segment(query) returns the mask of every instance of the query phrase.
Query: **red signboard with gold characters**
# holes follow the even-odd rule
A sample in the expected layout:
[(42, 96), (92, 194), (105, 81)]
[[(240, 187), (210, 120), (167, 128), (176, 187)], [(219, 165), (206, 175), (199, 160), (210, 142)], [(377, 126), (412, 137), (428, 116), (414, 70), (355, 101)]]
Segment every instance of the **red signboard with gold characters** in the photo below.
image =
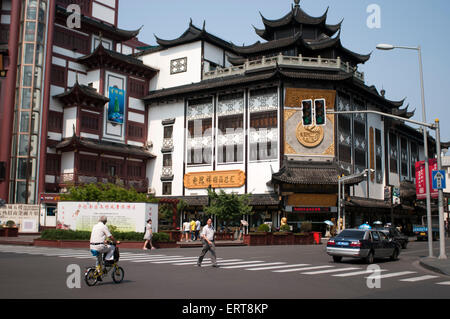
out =
[(198, 172), (194, 173), (189, 173), (184, 176), (184, 186), (189, 189), (205, 189), (210, 186), (213, 188), (234, 188), (243, 186), (245, 183), (245, 173), (240, 170), (228, 170), (226, 171)]

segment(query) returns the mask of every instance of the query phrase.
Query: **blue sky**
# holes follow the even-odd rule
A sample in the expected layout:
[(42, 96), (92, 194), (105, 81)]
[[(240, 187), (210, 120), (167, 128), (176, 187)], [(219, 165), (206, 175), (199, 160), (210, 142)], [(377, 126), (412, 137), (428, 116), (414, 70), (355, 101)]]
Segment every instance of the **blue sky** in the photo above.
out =
[[(329, 6), (327, 23), (335, 24), (344, 19), (341, 37), (344, 46), (358, 53), (366, 54), (373, 51), (371, 59), (359, 68), (365, 73), (367, 86), (374, 85), (380, 90), (385, 88), (387, 99), (400, 100), (406, 97), (405, 105), (409, 103), (410, 109), (416, 109), (415, 120), (422, 121), (422, 112), (417, 51), (408, 50), (381, 51), (374, 49), (378, 43), (388, 43), (407, 46), (422, 46), (427, 117), (427, 122), (432, 122), (439, 117), (442, 126), (441, 141), (450, 141), (450, 108), (448, 94), (450, 87), (450, 0), (432, 0), (428, 1), (406, 0), (301, 0), (301, 7), (311, 16), (321, 16)], [(280, 18), (289, 12), (293, 0), (163, 0), (120, 0), (119, 27), (127, 29), (135, 29), (144, 25), (139, 37), (141, 41), (152, 45), (156, 44), (154, 34), (163, 39), (175, 39), (187, 29), (191, 17), (195, 26), (201, 27), (205, 19), (207, 31), (223, 39), (239, 45), (249, 45), (261, 39), (256, 35), (252, 26), (263, 27), (259, 12), (267, 18), (272, 19)], [(366, 10), (370, 4), (377, 4), (381, 10), (381, 28), (369, 28), (366, 21), (370, 14)]]

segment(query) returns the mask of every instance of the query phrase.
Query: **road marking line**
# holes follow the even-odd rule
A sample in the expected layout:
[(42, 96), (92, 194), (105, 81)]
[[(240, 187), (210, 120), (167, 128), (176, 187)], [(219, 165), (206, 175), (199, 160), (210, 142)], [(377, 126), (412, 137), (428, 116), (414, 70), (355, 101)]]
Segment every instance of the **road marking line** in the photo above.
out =
[[(406, 275), (415, 273), (417, 272), (411, 271), (405, 271), (403, 272), (391, 273), (389, 274), (381, 275), (377, 278), (381, 279), (394, 277)], [(365, 277), (368, 278), (372, 278), (370, 277)]]
[(329, 270), (325, 270), (309, 272), (302, 273), (300, 274), (309, 275), (313, 275), (329, 273), (337, 272), (341, 272), (345, 271), (354, 270), (360, 269), (361, 268), (352, 267), (348, 267), (350, 268), (333, 269)]
[[(338, 277), (344, 277), (355, 276), (359, 275), (370, 274), (374, 272), (373, 270), (365, 270), (363, 271), (353, 272), (341, 274), (336, 274), (331, 276)], [(380, 272), (386, 271), (388, 270), (382, 269), (381, 268)]]
[(181, 260), (187, 257), (183, 256), (173, 256), (171, 257), (162, 257), (150, 258), (137, 260), (129, 261), (132, 262), (138, 263), (143, 262), (160, 261), (172, 259), (175, 261), (177, 260)]
[[(190, 261), (194, 261), (198, 259), (198, 257), (191, 257), (187, 258), (179, 259), (172, 260), (174, 259), (159, 261), (156, 261), (151, 263), (160, 264), (169, 263), (178, 262), (182, 262), (183, 260), (187, 262)], [(219, 261), (219, 258), (218, 259)]]
[(294, 265), (290, 265), (274, 266), (258, 268), (249, 268), (244, 270), (247, 270), (253, 271), (264, 270), (278, 269), (285, 268), (297, 267), (304, 266), (308, 266), (311, 264), (292, 264)]
[[(134, 260), (146, 258), (147, 259), (151, 257), (147, 256), (122, 256), (121, 254), (120, 259), (121, 260)], [(151, 256), (154, 257), (168, 257), (165, 255), (153, 255), (155, 256)]]
[(427, 275), (424, 276), (416, 277), (404, 279), (399, 280), (399, 281), (410, 282), (414, 282), (426, 280), (430, 279), (439, 278), (439, 276)]
[(300, 271), (307, 270), (320, 269), (327, 268), (331, 268), (335, 266), (315, 266), (313, 267), (307, 267), (291, 269), (280, 270), (272, 271), (273, 272), (279, 273), (290, 272)]
[(440, 285), (450, 285), (450, 281), (446, 281), (448, 282), (442, 282), (436, 284)]
[[(251, 265), (247, 265), (249, 264), (260, 263), (265, 261), (243, 261), (241, 262), (228, 262), (226, 263), (222, 262), (221, 261), (220, 266), (223, 266), (236, 265), (247, 264), (246, 266), (253, 266)], [(212, 266), (210, 265), (205, 265), (205, 267), (208, 266)], [(225, 267), (221, 267), (223, 268)]]
[[(264, 266), (279, 265), (286, 264), (283, 262), (274, 262), (272, 263), (267, 263), (255, 264), (251, 265), (251, 267)], [(238, 265), (234, 266), (226, 266), (220, 268), (229, 269), (242, 268), (249, 267), (249, 265)]]
[[(177, 263), (172, 265), (178, 265), (182, 266), (183, 265), (197, 265), (197, 262), (187, 262), (183, 263)], [(243, 259), (230, 259), (228, 260), (221, 260), (221, 263), (231, 262), (236, 261), (240, 261)], [(201, 265), (212, 264), (212, 262), (210, 261), (207, 261), (207, 259), (205, 259), (204, 259)], [(211, 260), (210, 259), (209, 257), (208, 260)]]

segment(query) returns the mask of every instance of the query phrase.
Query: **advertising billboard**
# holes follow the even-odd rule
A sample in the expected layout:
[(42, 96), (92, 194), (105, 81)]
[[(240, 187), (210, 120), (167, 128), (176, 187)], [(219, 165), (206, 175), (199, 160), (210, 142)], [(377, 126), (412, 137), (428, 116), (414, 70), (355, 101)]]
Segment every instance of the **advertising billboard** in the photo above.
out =
[(124, 232), (144, 232), (146, 223), (150, 217), (152, 221), (153, 232), (157, 232), (158, 226), (158, 204), (148, 203), (124, 203), (102, 202), (58, 202), (57, 215), (57, 228), (60, 229), (72, 230), (91, 231), (93, 226), (96, 224), (101, 216), (106, 216), (108, 220), (107, 226), (112, 225), (117, 227), (117, 231)]
[(110, 100), (108, 106), (108, 121), (119, 124), (124, 124), (124, 113), (125, 95), (125, 91), (117, 88), (118, 87), (109, 87), (109, 98)]
[[(426, 199), (426, 192), (425, 169), (425, 161), (420, 161), (415, 163), (416, 179), (416, 194), (418, 200)], [(431, 198), (438, 198), (438, 190), (431, 188), (432, 176), (432, 171), (437, 169), (437, 159), (429, 159), (429, 170), (430, 190)]]

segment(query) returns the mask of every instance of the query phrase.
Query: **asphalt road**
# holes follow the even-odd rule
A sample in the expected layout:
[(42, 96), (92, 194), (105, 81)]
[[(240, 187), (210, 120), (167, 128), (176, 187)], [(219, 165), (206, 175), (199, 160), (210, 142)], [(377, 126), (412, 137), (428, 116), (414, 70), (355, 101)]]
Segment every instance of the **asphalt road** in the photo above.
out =
[[(435, 299), (450, 298), (450, 277), (437, 274), (421, 267), (418, 261), (420, 257), (425, 257), (428, 251), (426, 242), (411, 242), (407, 249), (403, 250), (398, 261), (376, 260), (375, 264), (383, 270), (380, 288), (368, 288), (367, 265), (358, 260), (344, 259), (342, 263), (335, 263), (325, 252), (325, 245), (301, 246), (227, 247), (217, 247), (220, 268), (209, 267), (206, 259), (201, 269), (194, 264), (201, 250), (197, 248), (163, 249), (149, 251), (121, 250), (121, 260), (119, 264), (125, 269), (125, 279), (121, 284), (115, 284), (109, 276), (93, 287), (88, 287), (84, 282), (83, 276), (85, 268), (95, 263), (88, 250), (9, 246), (0, 245), (0, 299), (53, 299), (104, 298), (197, 299), (278, 299), (282, 300), (315, 298), (354, 299), (430, 298)], [(79, 265), (81, 272), (67, 272), (70, 265), (76, 269)], [(447, 253), (450, 257), (450, 240), (447, 240)], [(67, 281), (76, 286), (80, 288), (68, 288)], [(435, 254), (438, 255), (438, 243), (435, 241)]]

